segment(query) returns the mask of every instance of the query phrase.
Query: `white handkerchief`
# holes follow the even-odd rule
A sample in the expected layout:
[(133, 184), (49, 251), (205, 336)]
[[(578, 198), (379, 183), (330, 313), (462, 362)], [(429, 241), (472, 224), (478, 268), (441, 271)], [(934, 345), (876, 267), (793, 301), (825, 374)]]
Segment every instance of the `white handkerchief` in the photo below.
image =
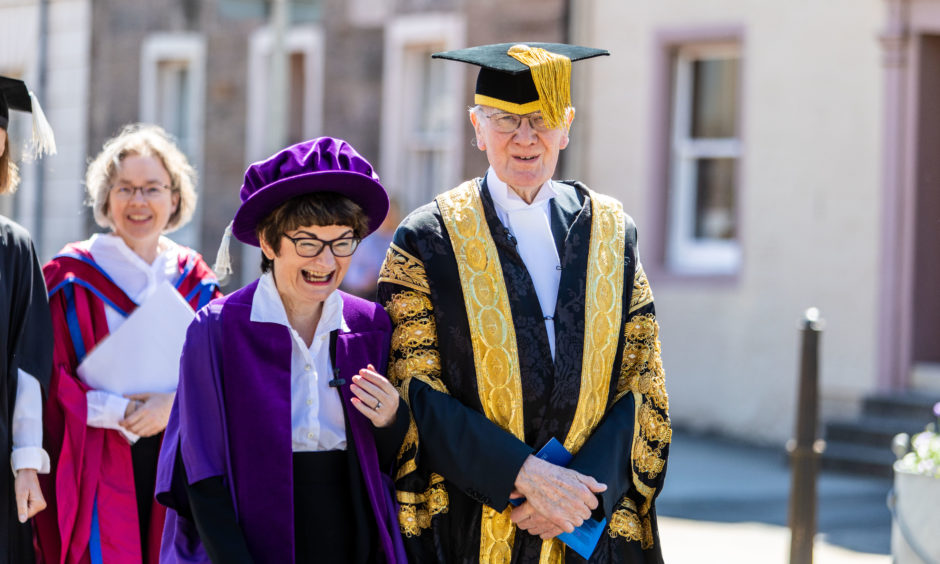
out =
[(127, 319), (123, 324), (95, 347), (77, 368), (78, 377), (93, 389), (104, 390), (118, 395), (149, 392), (165, 393), (175, 391), (178, 384), (179, 362), (187, 328), (195, 316), (193, 310), (168, 281), (164, 281)]

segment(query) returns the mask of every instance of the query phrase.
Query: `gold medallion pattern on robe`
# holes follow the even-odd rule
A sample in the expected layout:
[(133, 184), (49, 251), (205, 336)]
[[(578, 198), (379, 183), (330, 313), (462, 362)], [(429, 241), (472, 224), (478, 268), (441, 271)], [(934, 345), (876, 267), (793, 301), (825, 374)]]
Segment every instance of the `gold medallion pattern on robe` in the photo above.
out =
[[(521, 382), (516, 337), (500, 261), (486, 222), (478, 185), (475, 181), (469, 181), (435, 198), (454, 249), (470, 330), (479, 397), (486, 417), (519, 439), (524, 441), (524, 427)], [(480, 561), (501, 564), (510, 562), (515, 530), (510, 518), (511, 508), (499, 512), (485, 505), (482, 510), (480, 552)]]

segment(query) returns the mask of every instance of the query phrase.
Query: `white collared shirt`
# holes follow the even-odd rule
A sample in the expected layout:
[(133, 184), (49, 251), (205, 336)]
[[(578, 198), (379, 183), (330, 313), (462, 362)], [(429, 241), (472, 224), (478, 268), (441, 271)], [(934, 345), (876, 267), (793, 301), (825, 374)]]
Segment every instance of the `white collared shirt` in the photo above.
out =
[(555, 346), (554, 315), (561, 275), (560, 262), (550, 224), (550, 201), (557, 195), (551, 179), (541, 186), (532, 203), (528, 204), (504, 182), (500, 180), (491, 167), (487, 172), (486, 183), (495, 205), (497, 215), (501, 222), (512, 234), (516, 241), (516, 247), (532, 279), (545, 322), (551, 354), (554, 360)]
[(331, 332), (337, 330), (349, 331), (343, 316), (343, 300), (335, 291), (324, 301), (320, 319), (316, 328), (312, 344), (308, 347), (295, 329), (290, 325), (283, 302), (279, 294), (272, 274), (268, 272), (261, 276), (253, 298), (250, 320), (254, 322), (276, 323), (288, 328), (292, 341), (291, 364), (291, 406), (292, 452), (311, 451), (345, 450), (347, 444), (343, 409), (338, 389), (329, 386), (329, 382), (333, 377), (329, 346)]

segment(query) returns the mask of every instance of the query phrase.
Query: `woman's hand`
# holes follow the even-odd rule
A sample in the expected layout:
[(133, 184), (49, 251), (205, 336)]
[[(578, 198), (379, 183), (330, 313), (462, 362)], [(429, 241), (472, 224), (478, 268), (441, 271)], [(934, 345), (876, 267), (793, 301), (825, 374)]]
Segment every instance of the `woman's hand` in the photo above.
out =
[(367, 368), (360, 370), (359, 374), (353, 377), (350, 389), (356, 397), (352, 398), (351, 403), (377, 427), (381, 428), (391, 425), (395, 420), (400, 398), (398, 392), (386, 378), (375, 371), (374, 366), (369, 364)]
[(175, 392), (169, 393), (149, 393), (129, 394), (124, 396), (133, 401), (128, 406), (129, 412), (119, 424), (128, 431), (142, 437), (148, 437), (153, 436), (163, 431), (167, 425), (171, 409), (175, 396)]
[(16, 472), (14, 484), (15, 495), (19, 522), (24, 523), (41, 511), (47, 507), (38, 482), (37, 470), (29, 468), (23, 468)]

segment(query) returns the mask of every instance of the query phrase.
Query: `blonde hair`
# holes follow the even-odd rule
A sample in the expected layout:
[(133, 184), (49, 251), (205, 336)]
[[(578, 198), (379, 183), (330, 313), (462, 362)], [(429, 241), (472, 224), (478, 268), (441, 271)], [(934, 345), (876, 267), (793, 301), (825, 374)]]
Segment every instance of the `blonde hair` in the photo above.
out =
[(115, 175), (123, 160), (129, 156), (153, 157), (159, 160), (170, 177), (170, 191), (179, 195), (179, 204), (167, 223), (164, 232), (170, 232), (183, 226), (190, 220), (195, 209), (197, 198), (195, 190), (196, 171), (168, 133), (162, 128), (156, 125), (138, 123), (126, 125), (118, 135), (106, 141), (101, 151), (89, 164), (86, 174), (85, 183), (88, 196), (88, 203), (92, 208), (96, 223), (103, 227), (114, 227), (109, 217), (108, 198)]
[(16, 189), (20, 180), (18, 168), (11, 156), (9, 136), (7, 135), (4, 142), (4, 146), (0, 155), (0, 194), (13, 193)]

